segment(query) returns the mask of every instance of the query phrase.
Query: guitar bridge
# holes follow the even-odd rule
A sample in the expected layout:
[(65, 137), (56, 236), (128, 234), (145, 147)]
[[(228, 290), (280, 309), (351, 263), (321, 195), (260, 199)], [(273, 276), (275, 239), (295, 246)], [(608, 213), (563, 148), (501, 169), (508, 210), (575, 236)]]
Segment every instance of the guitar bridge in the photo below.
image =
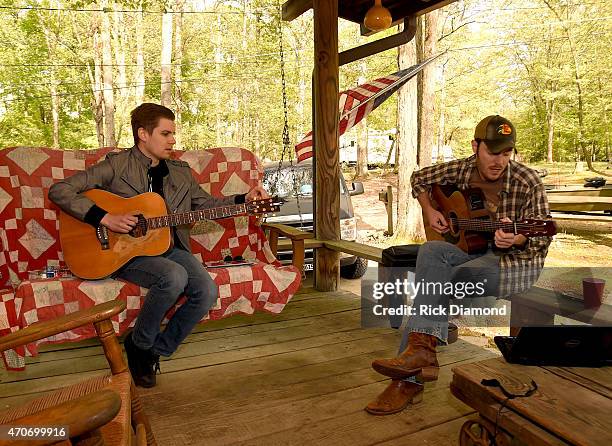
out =
[(108, 229), (104, 226), (103, 225), (99, 225), (96, 230), (96, 234), (97, 238), (100, 243), (101, 247), (102, 250), (106, 250), (110, 249), (108, 233)]

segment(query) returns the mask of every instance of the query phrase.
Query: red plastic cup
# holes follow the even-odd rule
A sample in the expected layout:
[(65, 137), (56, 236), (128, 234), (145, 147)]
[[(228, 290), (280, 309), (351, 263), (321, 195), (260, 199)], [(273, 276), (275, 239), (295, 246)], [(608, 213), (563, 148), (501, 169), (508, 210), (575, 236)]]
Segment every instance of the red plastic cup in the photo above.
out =
[(605, 284), (605, 280), (596, 278), (584, 278), (582, 282), (583, 286), (583, 292), (584, 304), (585, 308), (594, 308), (598, 307), (602, 304)]

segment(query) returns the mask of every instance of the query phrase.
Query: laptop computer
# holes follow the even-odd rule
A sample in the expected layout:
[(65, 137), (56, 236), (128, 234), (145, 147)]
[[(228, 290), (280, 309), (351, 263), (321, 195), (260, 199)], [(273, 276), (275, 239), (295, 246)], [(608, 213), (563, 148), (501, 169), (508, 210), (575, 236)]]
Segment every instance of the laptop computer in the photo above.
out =
[(497, 336), (493, 339), (507, 362), (528, 365), (535, 365), (597, 367), (612, 364), (612, 327), (592, 326), (545, 326), (543, 327), (523, 327), (517, 337), (507, 336)]

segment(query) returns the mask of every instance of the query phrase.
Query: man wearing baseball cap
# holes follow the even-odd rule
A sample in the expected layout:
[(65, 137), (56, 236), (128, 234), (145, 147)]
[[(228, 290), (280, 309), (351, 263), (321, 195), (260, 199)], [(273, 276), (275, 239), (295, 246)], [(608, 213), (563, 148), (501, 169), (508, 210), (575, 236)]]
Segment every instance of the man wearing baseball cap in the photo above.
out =
[[(471, 144), (474, 154), (467, 158), (427, 167), (413, 173), (411, 179), (412, 193), (422, 206), (424, 216), (432, 229), (441, 235), (449, 231), (449, 224), (442, 213), (433, 207), (429, 194), (433, 185), (454, 185), (461, 191), (479, 187), (484, 197), (483, 204), (493, 221), (522, 221), (528, 218), (543, 219), (548, 218), (549, 208), (544, 187), (538, 174), (533, 170), (511, 159), (516, 149), (516, 129), (509, 120), (498, 115), (491, 115), (481, 120), (476, 127)], [(507, 297), (531, 287), (539, 277), (552, 237), (526, 237), (520, 234), (510, 233), (497, 229), (486, 253), (468, 254), (454, 244), (444, 241), (428, 241), (419, 248), (415, 272), (415, 284), (426, 283), (456, 284), (461, 281), (485, 283), (485, 296)], [(388, 387), (365, 408), (370, 414), (383, 415), (395, 413), (422, 399), (423, 382), (436, 380), (439, 368), (436, 353), (436, 344), (446, 344), (448, 337), (448, 312), (432, 316), (420, 314), (411, 314), (396, 358), (374, 360), (372, 366), (376, 371), (393, 379)], [(439, 291), (429, 293), (417, 291), (411, 306), (417, 310), (424, 307), (449, 309), (450, 296)]]

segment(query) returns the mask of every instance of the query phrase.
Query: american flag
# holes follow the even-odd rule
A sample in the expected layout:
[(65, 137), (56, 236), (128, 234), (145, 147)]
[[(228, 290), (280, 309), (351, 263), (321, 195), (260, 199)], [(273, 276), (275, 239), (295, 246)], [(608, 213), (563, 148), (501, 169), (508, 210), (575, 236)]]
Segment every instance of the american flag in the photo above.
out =
[[(438, 56), (434, 56), (418, 64), (384, 77), (379, 78), (339, 93), (339, 112), (340, 116), (339, 127), (339, 136), (343, 134), (357, 124), (387, 99), (404, 84), (420, 72), (423, 68)], [(313, 156), (313, 148), (312, 131), (309, 131), (295, 147), (298, 163)]]

